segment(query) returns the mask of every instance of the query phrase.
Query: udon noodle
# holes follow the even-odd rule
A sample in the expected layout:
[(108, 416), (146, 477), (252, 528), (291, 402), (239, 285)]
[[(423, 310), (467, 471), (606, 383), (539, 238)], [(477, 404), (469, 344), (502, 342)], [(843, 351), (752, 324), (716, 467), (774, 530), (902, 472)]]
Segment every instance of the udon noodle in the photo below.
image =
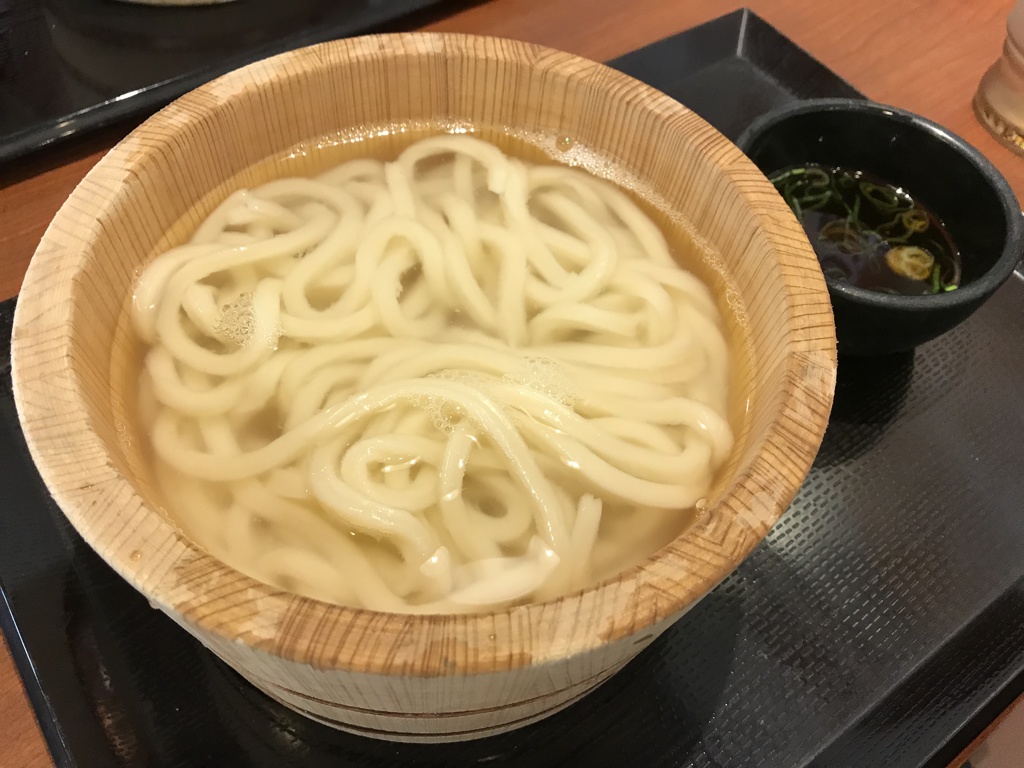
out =
[(639, 560), (679, 531), (688, 509), (707, 493), (734, 440), (726, 416), (729, 354), (716, 304), (706, 286), (674, 261), (661, 230), (622, 190), (579, 169), (525, 163), (472, 136), (441, 135), (417, 141), (392, 162), (352, 159), (315, 178), (287, 178), (231, 194), (198, 228), (189, 242), (157, 256), (137, 281), (133, 323), (147, 349), (140, 384), (140, 419), (151, 438), (156, 473), (171, 513), (187, 533), (214, 555), (257, 579), (310, 597), (387, 612), (446, 612), (484, 610), (575, 590)]

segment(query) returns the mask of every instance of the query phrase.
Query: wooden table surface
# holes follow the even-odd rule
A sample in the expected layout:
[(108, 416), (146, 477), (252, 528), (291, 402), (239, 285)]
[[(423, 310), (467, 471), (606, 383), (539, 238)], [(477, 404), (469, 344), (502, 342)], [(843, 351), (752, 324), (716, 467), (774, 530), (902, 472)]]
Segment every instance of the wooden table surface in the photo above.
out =
[[(1024, 161), (992, 139), (974, 117), (970, 102), (982, 73), (999, 55), (1012, 0), (823, 0), (746, 0), (745, 4), (871, 98), (925, 115), (958, 133), (988, 156), (1007, 177), (1020, 198), (1024, 201)], [(735, 9), (739, 0), (497, 0), (460, 11), (426, 28), (494, 35), (540, 43), (597, 60), (610, 59)], [(48, 222), (80, 179), (113, 143), (134, 126), (120, 125), (0, 169), (0, 300), (16, 296), (31, 256)], [(0, 638), (0, 767), (43, 768), (52, 764), (7, 649)]]

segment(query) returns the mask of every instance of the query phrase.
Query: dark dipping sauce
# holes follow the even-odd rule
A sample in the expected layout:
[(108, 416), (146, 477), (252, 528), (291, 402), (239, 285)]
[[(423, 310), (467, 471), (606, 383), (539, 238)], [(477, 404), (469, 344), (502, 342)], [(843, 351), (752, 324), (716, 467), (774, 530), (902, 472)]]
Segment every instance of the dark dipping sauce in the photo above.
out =
[(961, 277), (961, 256), (942, 221), (902, 189), (863, 172), (837, 167), (810, 164), (781, 170), (771, 177), (772, 182), (801, 223), (817, 255), (825, 277), (870, 290), (902, 295), (929, 295), (954, 290), (959, 286)]

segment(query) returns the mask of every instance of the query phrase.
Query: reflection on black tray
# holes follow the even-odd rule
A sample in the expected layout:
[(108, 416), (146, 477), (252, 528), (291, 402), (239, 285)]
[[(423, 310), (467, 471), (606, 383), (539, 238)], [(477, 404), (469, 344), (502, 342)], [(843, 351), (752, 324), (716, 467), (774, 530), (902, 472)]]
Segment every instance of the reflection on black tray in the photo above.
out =
[(755, 119), (776, 108), (800, 99), (833, 97), (862, 98), (858, 91), (750, 11), (741, 10), (692, 29), (681, 35), (655, 43), (609, 62), (611, 66), (656, 87), (695, 111), (732, 141)]
[(326, 40), (376, 31), (420, 10), (450, 6), (463, 0), (247, 0), (196, 7), (139, 5), (110, 0), (0, 0), (0, 162), (23, 155), (51, 143), (125, 118), (151, 112), (206, 81), (261, 57)]
[[(256, 691), (123, 582), (79, 539), (47, 496), (26, 452), (11, 398), (8, 367), (12, 303), (0, 304), (0, 580), (8, 611), (0, 610), (0, 619), (58, 765), (85, 768), (231, 766), (530, 766), (671, 766), (793, 768), (808, 766), (945, 766), (1024, 686), (1024, 520), (1019, 510), (1024, 481), (1018, 452), (1024, 417), (1018, 386), (1024, 365), (1024, 276), (1017, 275), (969, 321), (944, 338), (902, 357), (841, 362), (836, 404), (820, 456), (792, 507), (755, 552), (734, 574), (614, 678), (575, 705), (535, 725), (499, 737), (453, 745), (399, 745), (340, 733), (296, 715)], [(732, 15), (656, 47), (663, 70), (629, 70), (659, 86), (659, 71), (676, 77), (669, 50), (690, 67), (687, 75), (661, 86), (731, 132), (737, 108), (689, 98), (685, 83), (696, 83), (696, 95), (713, 93), (701, 65), (774, 85), (773, 98), (793, 97), (808, 74), (824, 69), (752, 16)], [(737, 42), (744, 35), (776, 42), (773, 57), (791, 68), (761, 70)]]

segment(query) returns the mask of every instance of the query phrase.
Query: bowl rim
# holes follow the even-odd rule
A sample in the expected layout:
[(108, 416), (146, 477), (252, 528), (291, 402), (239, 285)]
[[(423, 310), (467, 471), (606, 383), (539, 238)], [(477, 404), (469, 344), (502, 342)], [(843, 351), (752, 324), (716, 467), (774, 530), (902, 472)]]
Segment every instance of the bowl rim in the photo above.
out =
[[(818, 450), (832, 405), (836, 371), (836, 338), (829, 299), (818, 263), (794, 215), (748, 158), (703, 119), (663, 93), (602, 64), (542, 46), (499, 38), (451, 33), (417, 32), (373, 35), (326, 42), (281, 54), (228, 73), (186, 94), (143, 122), (99, 161), (55, 216), (32, 259), (16, 308), (12, 341), (12, 376), (15, 401), (30, 453), (52, 497), (86, 542), (130, 584), (179, 623), (197, 627), (219, 641), (243, 644), (276, 657), (321, 669), (395, 676), (440, 677), (501, 672), (564, 660), (619, 641), (633, 642), (638, 651), (734, 570), (760, 542), (792, 501)], [(690, 132), (731, 182), (756, 219), (770, 248), (792, 260), (779, 274), (786, 292), (787, 328), (807, 316), (829, 320), (803, 324), (788, 338), (789, 352), (779, 364), (786, 384), (759, 451), (716, 503), (668, 545), (621, 574), (568, 595), (482, 614), (394, 614), (347, 607), (294, 595), (252, 579), (206, 553), (141, 498), (131, 483), (109, 462), (104, 441), (91, 429), (78, 378), (71, 366), (71, 290), (86, 258), (82, 252), (66, 254), (75, 263), (71, 278), (55, 282), (40, 254), (52, 249), (83, 203), (83, 186), (111, 182), (107, 170), (123, 175), (138, 147), (172, 141), (171, 126), (203, 113), (205, 100), (272, 82), (275, 71), (320, 67), (328, 71), (360, 57), (422, 54), (416, 43), (447, 56), (503, 57), (514, 62), (569, 72), (572, 78), (602, 77), (607, 92), (638, 94), (648, 115)], [(117, 547), (118, 535), (89, 526), (90, 508), (117, 498), (116, 490), (162, 535), (173, 536), (177, 548), (203, 567), (206, 577), (229, 576), (232, 588), (229, 608), (258, 603), (259, 612), (241, 618), (203, 588), (198, 602), (185, 600), (168, 567), (154, 568)], [(400, 647), (418, 634), (459, 647), (434, 649), (412, 659), (363, 651), (368, 634), (383, 646)], [(66, 398), (72, 423), (56, 423), (47, 415), (33, 386)], [(344, 627), (344, 648), (317, 645), (317, 634), (325, 624)], [(35, 347), (44, 347), (48, 362), (59, 367), (42, 382), (33, 379)], [(61, 461), (78, 448), (99, 457), (89, 472)], [(601, 631), (577, 631), (587, 611), (613, 621), (601, 623)], [(48, 304), (56, 314), (49, 324), (38, 322)], [(687, 557), (684, 579), (672, 561)], [(682, 556), (681, 545), (694, 545)]]
[(967, 159), (994, 190), (1000, 202), (1007, 230), (1002, 250), (990, 268), (977, 278), (953, 291), (919, 296), (894, 295), (855, 286), (824, 276), (831, 295), (862, 305), (918, 313), (968, 307), (977, 304), (989, 296), (1011, 276), (1024, 255), (1024, 213), (1009, 182), (985, 155), (959, 135), (931, 119), (905, 109), (866, 99), (831, 97), (805, 100), (777, 108), (755, 119), (739, 136), (736, 144), (746, 155), (757, 141), (792, 118), (819, 113), (843, 113), (856, 114), (911, 127), (936, 139)]

